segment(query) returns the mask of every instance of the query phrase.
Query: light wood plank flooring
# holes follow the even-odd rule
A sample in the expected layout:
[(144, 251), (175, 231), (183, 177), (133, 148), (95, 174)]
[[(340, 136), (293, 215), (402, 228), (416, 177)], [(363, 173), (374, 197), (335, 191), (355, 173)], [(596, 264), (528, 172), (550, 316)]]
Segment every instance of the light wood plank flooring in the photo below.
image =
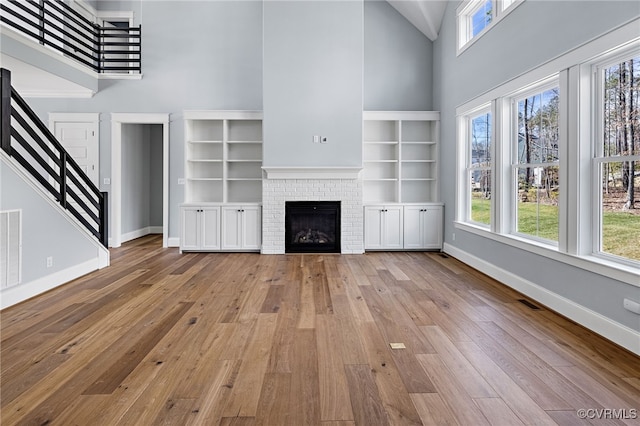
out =
[[(229, 253), (180, 255), (177, 249), (161, 249), (159, 236), (138, 239), (112, 251), (112, 265), (1, 313), (1, 424), (66, 425), (366, 425), (589, 425), (639, 424), (640, 396), (640, 359), (545, 308), (522, 304), (523, 296), (442, 253), (368, 253), (364, 255), (268, 255)], [(391, 349), (390, 343), (402, 343), (405, 348)]]

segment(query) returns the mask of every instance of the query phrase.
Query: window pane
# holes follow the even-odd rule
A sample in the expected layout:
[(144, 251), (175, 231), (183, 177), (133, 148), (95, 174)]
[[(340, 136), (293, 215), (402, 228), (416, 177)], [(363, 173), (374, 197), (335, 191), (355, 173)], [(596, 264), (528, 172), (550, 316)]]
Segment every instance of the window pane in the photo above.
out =
[(522, 167), (517, 169), (518, 173), (517, 232), (550, 240), (558, 241), (558, 229), (559, 221), (558, 206), (559, 184), (559, 169), (556, 165), (551, 167)]
[(491, 160), (491, 113), (487, 113), (471, 119), (471, 134), (472, 138), (471, 143), (471, 154), (472, 158), (471, 161), (472, 165), (489, 165)]
[(640, 96), (639, 86), (640, 82), (640, 57), (635, 57), (604, 69), (604, 125), (603, 156), (615, 156), (640, 154), (640, 114), (639, 110)]
[(546, 163), (558, 161), (558, 112), (559, 92), (558, 88), (553, 88), (518, 101), (518, 163), (523, 164)]
[(471, 206), (470, 219), (475, 222), (489, 225), (491, 216), (491, 143), (492, 145), (491, 113), (487, 113), (471, 118), (470, 123), (470, 133), (471, 137), (470, 144), (471, 160), (469, 177), (471, 188)]
[[(631, 161), (632, 162), (612, 162), (601, 164), (602, 188), (601, 243), (601, 251), (607, 253), (631, 259), (640, 261), (640, 163)], [(630, 180), (624, 178), (625, 175), (630, 176), (635, 174), (635, 185), (629, 185)], [(628, 208), (633, 204), (635, 208)]]
[(472, 14), (471, 19), (471, 23), (472, 31), (471, 36), (474, 37), (490, 24), (492, 20), (492, 0), (486, 0), (482, 6), (476, 11)]
[(486, 169), (482, 170), (472, 170), (471, 209), (471, 220), (478, 223), (490, 225), (491, 221), (491, 170)]

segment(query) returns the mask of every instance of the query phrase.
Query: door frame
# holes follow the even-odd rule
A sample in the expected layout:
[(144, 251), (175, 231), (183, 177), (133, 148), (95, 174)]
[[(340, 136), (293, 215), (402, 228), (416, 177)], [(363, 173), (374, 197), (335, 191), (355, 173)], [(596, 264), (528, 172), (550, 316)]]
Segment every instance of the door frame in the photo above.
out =
[(122, 243), (122, 199), (122, 124), (160, 124), (164, 127), (162, 131), (163, 137), (163, 226), (163, 247), (168, 247), (169, 203), (169, 113), (111, 113), (111, 230), (110, 247), (120, 247)]

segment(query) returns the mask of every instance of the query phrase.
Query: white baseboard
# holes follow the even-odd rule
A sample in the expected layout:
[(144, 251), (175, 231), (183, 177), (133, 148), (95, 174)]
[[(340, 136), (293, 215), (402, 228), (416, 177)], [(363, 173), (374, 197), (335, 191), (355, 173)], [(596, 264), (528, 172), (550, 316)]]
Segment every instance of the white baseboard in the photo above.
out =
[(167, 246), (170, 247), (179, 247), (180, 245), (180, 238), (176, 237), (169, 237), (167, 241)]
[(628, 327), (572, 301), (547, 289), (485, 261), (445, 242), (444, 252), (454, 257), (538, 302), (632, 352), (640, 356), (640, 333)]
[(27, 283), (23, 283), (15, 286), (3, 289), (0, 293), (0, 310), (21, 302), (55, 288), (79, 277), (108, 265), (108, 256), (99, 253), (98, 257), (82, 263), (54, 273)]
[(143, 228), (129, 232), (125, 234), (122, 234), (121, 239), (122, 243), (142, 237), (149, 234), (162, 234), (163, 230), (162, 226), (159, 227), (155, 226), (150, 226)]

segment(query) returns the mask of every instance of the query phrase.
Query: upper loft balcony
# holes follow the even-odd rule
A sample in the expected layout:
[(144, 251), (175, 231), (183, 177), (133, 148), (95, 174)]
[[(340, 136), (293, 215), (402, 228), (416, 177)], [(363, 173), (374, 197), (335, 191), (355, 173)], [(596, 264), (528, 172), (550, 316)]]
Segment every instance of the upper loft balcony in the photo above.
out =
[(99, 79), (141, 79), (141, 26), (132, 26), (133, 14), (128, 12), (129, 17), (114, 19), (103, 18), (96, 10), (82, 1), (40, 0), (0, 0), (0, 50), (2, 67), (12, 70), (14, 87), (26, 97), (38, 97), (89, 98), (99, 91)]

